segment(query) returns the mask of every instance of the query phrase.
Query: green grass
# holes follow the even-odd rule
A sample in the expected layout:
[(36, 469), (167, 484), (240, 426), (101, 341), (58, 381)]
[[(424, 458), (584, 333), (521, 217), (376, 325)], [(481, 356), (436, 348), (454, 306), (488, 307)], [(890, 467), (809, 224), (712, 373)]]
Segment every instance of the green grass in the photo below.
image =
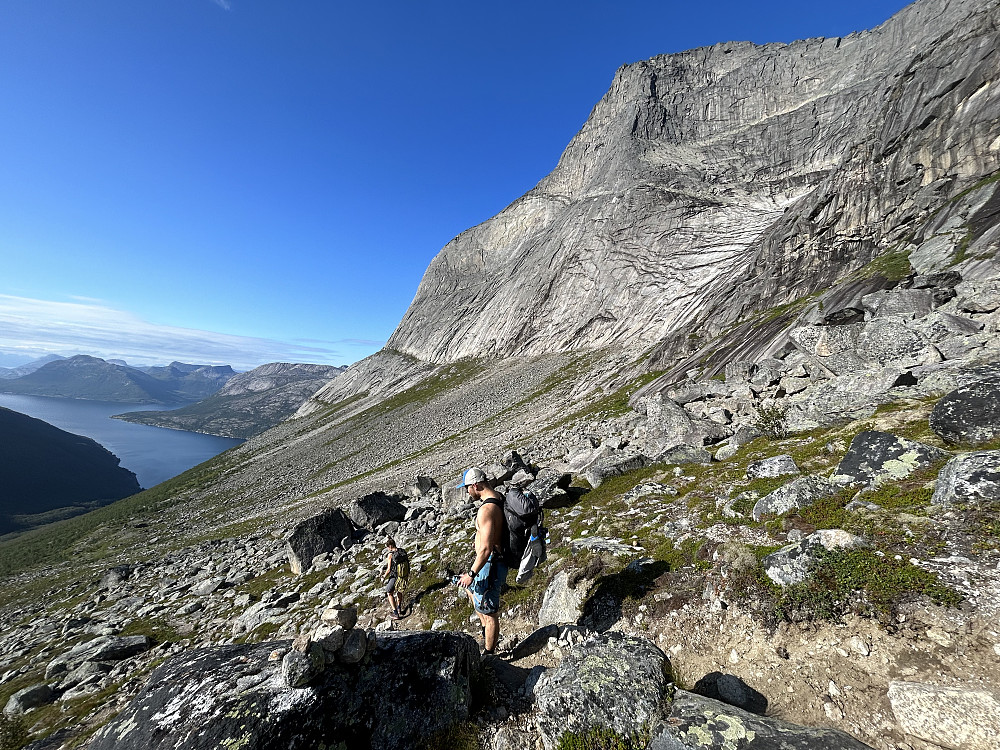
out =
[(0, 750), (19, 750), (27, 744), (29, 740), (29, 735), (25, 720), (20, 716), (10, 716), (0, 713)]
[(156, 645), (164, 643), (173, 643), (181, 640), (181, 636), (176, 629), (160, 618), (140, 618), (131, 621), (120, 631), (119, 635), (126, 636), (144, 635), (150, 637)]
[(647, 747), (651, 739), (649, 730), (644, 728), (637, 732), (624, 736), (607, 727), (593, 727), (583, 732), (565, 732), (560, 738), (555, 750), (642, 750)]

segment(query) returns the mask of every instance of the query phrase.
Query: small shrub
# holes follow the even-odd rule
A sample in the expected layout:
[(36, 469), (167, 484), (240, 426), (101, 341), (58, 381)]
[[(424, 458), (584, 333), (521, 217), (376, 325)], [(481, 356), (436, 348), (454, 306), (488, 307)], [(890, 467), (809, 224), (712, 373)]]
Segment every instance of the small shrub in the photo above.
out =
[(758, 416), (754, 426), (769, 437), (778, 439), (786, 437), (788, 433), (787, 424), (787, 406), (779, 404), (773, 404), (769, 405), (763, 405), (758, 408)]
[(439, 733), (430, 738), (426, 745), (426, 750), (477, 750), (481, 747), (475, 725), (468, 723), (461, 723)]

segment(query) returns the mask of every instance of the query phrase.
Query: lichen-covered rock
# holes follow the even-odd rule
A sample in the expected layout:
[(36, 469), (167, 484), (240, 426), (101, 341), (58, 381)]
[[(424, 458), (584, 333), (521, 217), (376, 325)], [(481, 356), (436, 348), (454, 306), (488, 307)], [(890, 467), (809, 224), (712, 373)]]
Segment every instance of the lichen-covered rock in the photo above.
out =
[(890, 481), (901, 479), (945, 457), (947, 453), (937, 448), (896, 436), (890, 433), (875, 431), (865, 431), (855, 436), (846, 454), (831, 477), (833, 481), (843, 484), (858, 483), (874, 486)]
[(551, 507), (568, 496), (567, 490), (572, 480), (572, 475), (566, 472), (560, 472), (552, 469), (544, 468), (536, 476), (534, 480), (527, 487), (536, 497), (542, 507)]
[(322, 645), (318, 643), (308, 643), (303, 651), (294, 647), (283, 656), (281, 668), (282, 677), (286, 685), (293, 688), (302, 687), (310, 683), (323, 672), (326, 662), (326, 657)]
[(341, 663), (348, 664), (356, 664), (361, 661), (364, 657), (368, 648), (368, 637), (366, 633), (363, 629), (353, 629), (348, 632), (343, 645), (336, 656)]
[(975, 505), (1000, 502), (1000, 451), (981, 451), (957, 456), (949, 461), (940, 471), (931, 503), (938, 505), (969, 504)]
[(331, 508), (301, 522), (295, 527), (286, 542), (286, 550), (291, 570), (294, 574), (301, 574), (308, 571), (314, 557), (323, 553), (340, 549), (345, 543), (349, 544), (352, 537), (353, 527), (350, 520), (342, 510)]
[(768, 577), (778, 585), (784, 586), (802, 582), (808, 577), (810, 566), (816, 561), (819, 551), (858, 547), (868, 545), (863, 539), (840, 529), (823, 529), (815, 532), (796, 543), (788, 545), (765, 557), (762, 561), (763, 568)]
[(890, 681), (888, 695), (894, 715), (905, 733), (940, 746), (965, 750), (995, 750), (1000, 733), (1000, 697), (996, 693), (981, 689), (949, 686), (938, 686), (912, 682)]
[(478, 647), (473, 639), (463, 634), (440, 632), (384, 633), (364, 663), (351, 666), (331, 665), (307, 687), (291, 688), (280, 678), (281, 665), (268, 659), (276, 643), (218, 646), (182, 654), (157, 667), (138, 696), (95, 736), (90, 750), (200, 750), (204, 748), (239, 747), (245, 750), (298, 749), (344, 746), (401, 750), (425, 746), (429, 738), (468, 718), (473, 678), (478, 668)]
[(759, 499), (755, 504), (752, 511), (752, 518), (759, 523), (765, 516), (776, 516), (794, 509), (807, 507), (817, 500), (827, 497), (831, 497), (842, 491), (842, 486), (821, 477), (806, 476), (797, 478)]
[(647, 640), (610, 633), (590, 638), (582, 644), (575, 646), (559, 665), (545, 672), (535, 685), (536, 723), (546, 750), (552, 750), (565, 732), (581, 733), (593, 727), (607, 727), (624, 736), (633, 735), (660, 718), (660, 710), (670, 684), (670, 664), (663, 652)]
[(1000, 436), (1000, 378), (990, 378), (962, 386), (946, 395), (936, 404), (929, 417), (930, 428), (947, 443), (972, 446), (976, 446), (990, 441)]
[(402, 521), (406, 513), (406, 507), (401, 504), (401, 497), (380, 492), (374, 492), (360, 498), (351, 504), (348, 512), (351, 520), (360, 528), (373, 530), (385, 523), (393, 521)]
[(356, 606), (343, 606), (337, 603), (332, 603), (324, 609), (321, 615), (321, 620), (325, 623), (342, 627), (346, 632), (355, 627), (358, 619), (358, 611)]
[(767, 477), (769, 478), (797, 474), (799, 473), (799, 469), (790, 455), (783, 454), (756, 461), (750, 463), (747, 468), (746, 475), (748, 479)]
[(760, 716), (711, 698), (677, 690), (671, 703), (669, 715), (653, 727), (648, 750), (713, 750), (717, 748), (731, 748), (735, 750), (872, 750), (869, 746), (838, 730), (797, 726), (777, 719)]

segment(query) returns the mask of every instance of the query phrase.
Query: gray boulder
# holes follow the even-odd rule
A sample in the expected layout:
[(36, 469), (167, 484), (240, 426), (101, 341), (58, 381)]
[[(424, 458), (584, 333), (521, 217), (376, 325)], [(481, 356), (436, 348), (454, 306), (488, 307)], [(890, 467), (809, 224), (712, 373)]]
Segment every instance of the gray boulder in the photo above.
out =
[(584, 478), (595, 488), (599, 487), (603, 482), (611, 478), (618, 477), (645, 467), (649, 465), (649, 459), (643, 454), (628, 454), (624, 455), (614, 454), (599, 461), (584, 472)]
[(657, 721), (670, 684), (670, 665), (664, 653), (648, 640), (609, 633), (588, 640), (572, 649), (559, 665), (545, 672), (534, 686), (537, 725), (545, 750), (552, 750), (565, 732), (581, 733), (593, 727), (606, 727), (624, 736), (631, 736)]
[(48, 684), (38, 684), (21, 689), (10, 696), (3, 710), (4, 715), (17, 715), (22, 714), (31, 709), (51, 703), (55, 697), (55, 693)]
[(712, 454), (702, 447), (680, 445), (669, 449), (656, 457), (655, 462), (675, 465), (676, 464), (707, 464), (712, 462), (713, 458)]
[(890, 681), (888, 695), (893, 713), (905, 733), (940, 746), (965, 750), (995, 750), (1000, 732), (1000, 696), (985, 689), (937, 686), (912, 682)]
[(962, 386), (946, 395), (936, 404), (929, 417), (930, 428), (947, 443), (974, 446), (988, 442), (1000, 436), (1000, 378), (990, 378), (971, 384)]
[(468, 718), (474, 678), (478, 668), (478, 647), (473, 639), (463, 634), (440, 632), (382, 633), (376, 647), (360, 665), (330, 665), (306, 687), (291, 688), (280, 678), (281, 663), (269, 661), (269, 654), (277, 647), (289, 647), (289, 642), (217, 646), (180, 654), (157, 668), (137, 697), (95, 736), (90, 750), (196, 750), (204, 748), (239, 747), (250, 749), (316, 747), (373, 747), (394, 750), (425, 746), (429, 738)]
[(87, 662), (110, 662), (123, 660), (150, 650), (154, 645), (152, 639), (143, 635), (135, 636), (102, 636), (77, 644), (67, 652), (53, 660), (47, 669), (57, 669), (59, 665), (65, 665), (68, 670), (72, 670)]
[(799, 474), (799, 469), (790, 455), (784, 454), (779, 455), (752, 462), (747, 466), (746, 475), (747, 479), (762, 478), (770, 478), (788, 475)]
[(589, 586), (585, 584), (580, 585), (576, 588), (572, 588), (569, 583), (569, 575), (567, 571), (561, 571), (553, 579), (546, 590), (538, 614), (538, 625), (577, 623), (582, 615), (582, 608)]
[(669, 715), (653, 727), (648, 750), (685, 750), (711, 748), (737, 748), (741, 750), (872, 750), (869, 746), (838, 730), (797, 726), (778, 719), (763, 717), (713, 699), (677, 689), (670, 705)]
[(981, 505), (1000, 501), (1000, 451), (981, 451), (957, 456), (949, 461), (939, 473), (936, 488), (931, 500), (932, 504), (945, 506), (959, 504)]
[(402, 521), (405, 517), (406, 507), (402, 505), (400, 496), (392, 495), (377, 491), (361, 498), (352, 503), (348, 512), (351, 520), (360, 528), (373, 530), (385, 523)]
[(777, 516), (792, 510), (806, 507), (812, 504), (817, 500), (835, 495), (842, 491), (842, 486), (821, 477), (806, 476), (797, 478), (759, 499), (755, 504), (752, 511), (752, 518), (759, 523), (765, 516)]
[(431, 495), (434, 491), (439, 488), (434, 479), (430, 477), (417, 475), (412, 482), (404, 486), (403, 490), (406, 495), (412, 498), (419, 498)]
[(788, 545), (762, 559), (762, 566), (767, 576), (778, 585), (784, 586), (802, 582), (807, 578), (812, 564), (816, 561), (818, 553), (824, 550), (847, 549), (868, 545), (863, 539), (845, 531), (837, 529), (823, 529), (815, 532), (796, 543)]
[(527, 487), (536, 497), (543, 508), (555, 505), (568, 496), (568, 489), (572, 480), (572, 475), (566, 472), (561, 472), (546, 468), (539, 471), (534, 480)]
[(351, 543), (353, 527), (349, 518), (339, 509), (327, 509), (317, 515), (300, 522), (293, 530), (286, 542), (286, 552), (292, 573), (302, 574), (310, 568), (313, 558), (323, 553), (331, 552)]
[(855, 436), (847, 452), (831, 477), (833, 481), (843, 484), (859, 483), (874, 486), (890, 481), (901, 479), (947, 456), (946, 452), (938, 448), (896, 436), (890, 433), (875, 431), (865, 431)]
[(323, 646), (319, 643), (307, 642), (304, 649), (293, 648), (284, 655), (281, 666), (281, 673), (285, 684), (292, 688), (303, 687), (323, 673), (326, 661), (326, 656)]
[(908, 319), (922, 318), (932, 311), (934, 307), (934, 293), (929, 289), (898, 289), (884, 290), (865, 295), (861, 299), (864, 310), (876, 318), (884, 318), (890, 316), (895, 316)]
[(857, 341), (856, 350), (859, 356), (868, 362), (883, 366), (901, 363), (905, 366), (916, 364), (927, 364), (933, 361), (940, 361), (940, 356), (935, 356), (929, 345), (920, 334), (910, 328), (897, 318), (878, 318), (866, 324)]

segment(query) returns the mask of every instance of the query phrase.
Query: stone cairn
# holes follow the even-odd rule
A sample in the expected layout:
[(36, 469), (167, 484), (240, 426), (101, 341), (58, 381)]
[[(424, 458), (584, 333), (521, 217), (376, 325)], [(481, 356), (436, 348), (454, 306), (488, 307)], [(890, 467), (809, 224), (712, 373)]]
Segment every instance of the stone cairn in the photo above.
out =
[(322, 613), (321, 622), (311, 633), (301, 633), (294, 640), (290, 649), (279, 649), (271, 653), (271, 661), (281, 660), (281, 672), (284, 682), (291, 688), (304, 687), (317, 678), (329, 666), (336, 664), (349, 665), (358, 664), (375, 646), (375, 633), (356, 628), (358, 617), (357, 607), (343, 606), (333, 600)]

